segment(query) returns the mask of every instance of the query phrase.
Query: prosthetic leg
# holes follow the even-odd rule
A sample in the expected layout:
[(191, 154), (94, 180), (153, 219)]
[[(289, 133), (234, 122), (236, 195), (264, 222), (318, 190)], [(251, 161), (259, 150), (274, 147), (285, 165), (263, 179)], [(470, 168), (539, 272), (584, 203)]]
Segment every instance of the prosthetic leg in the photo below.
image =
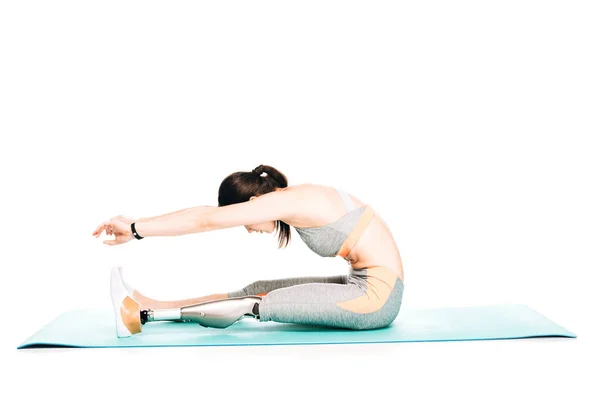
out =
[(226, 328), (246, 317), (259, 318), (258, 310), (258, 306), (262, 299), (260, 296), (247, 296), (225, 299), (215, 300), (173, 309), (147, 310), (142, 310), (140, 313), (141, 324), (157, 321), (172, 321), (193, 322), (205, 327), (222, 328)]
[(210, 301), (173, 309), (147, 310), (141, 310), (139, 305), (133, 298), (122, 282), (120, 274), (117, 268), (113, 268), (111, 272), (111, 297), (115, 314), (117, 337), (127, 337), (142, 331), (142, 325), (156, 321), (170, 321), (193, 322), (205, 327), (226, 328), (244, 318), (249, 317), (259, 319), (258, 306), (262, 299), (260, 296), (246, 296)]

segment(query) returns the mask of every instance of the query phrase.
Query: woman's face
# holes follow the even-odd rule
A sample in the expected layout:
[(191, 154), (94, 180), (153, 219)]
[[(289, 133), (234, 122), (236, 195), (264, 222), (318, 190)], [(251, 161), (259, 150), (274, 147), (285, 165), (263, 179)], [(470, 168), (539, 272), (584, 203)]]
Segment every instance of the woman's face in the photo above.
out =
[(261, 223), (259, 224), (245, 225), (245, 227), (249, 233), (255, 232), (264, 233), (273, 233), (276, 225), (274, 220), (270, 222)]
[[(271, 222), (266, 222), (258, 224), (246, 225), (245, 226), (246, 230), (250, 233), (256, 232), (263, 233), (272, 233), (275, 229), (276, 225), (276, 221), (269, 221)], [(257, 198), (257, 196), (253, 196), (250, 198), (250, 202), (251, 201)]]

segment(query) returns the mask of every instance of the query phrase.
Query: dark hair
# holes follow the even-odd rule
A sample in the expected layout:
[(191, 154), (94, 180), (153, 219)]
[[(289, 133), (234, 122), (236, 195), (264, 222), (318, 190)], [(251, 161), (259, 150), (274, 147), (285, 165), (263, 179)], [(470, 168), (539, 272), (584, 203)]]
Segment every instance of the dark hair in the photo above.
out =
[[(218, 197), (218, 207), (249, 201), (250, 197), (257, 196), (275, 191), (276, 188), (284, 188), (288, 186), (288, 182), (286, 176), (276, 169), (270, 166), (261, 164), (250, 172), (235, 172), (226, 177), (222, 182), (219, 188)], [(283, 221), (277, 220), (276, 223), (279, 239), (279, 248), (287, 246), (291, 238), (290, 226)], [(267, 175), (262, 176), (263, 173)]]

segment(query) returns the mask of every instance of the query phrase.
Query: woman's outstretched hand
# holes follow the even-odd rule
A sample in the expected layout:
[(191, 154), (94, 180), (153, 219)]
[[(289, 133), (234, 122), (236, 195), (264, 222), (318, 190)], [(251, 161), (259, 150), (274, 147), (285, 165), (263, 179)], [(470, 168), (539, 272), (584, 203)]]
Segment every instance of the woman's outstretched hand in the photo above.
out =
[(98, 225), (92, 235), (98, 238), (103, 231), (105, 231), (107, 235), (114, 235), (116, 239), (110, 240), (105, 240), (103, 243), (111, 246), (126, 243), (134, 238), (131, 228), (131, 224), (136, 220), (120, 215)]

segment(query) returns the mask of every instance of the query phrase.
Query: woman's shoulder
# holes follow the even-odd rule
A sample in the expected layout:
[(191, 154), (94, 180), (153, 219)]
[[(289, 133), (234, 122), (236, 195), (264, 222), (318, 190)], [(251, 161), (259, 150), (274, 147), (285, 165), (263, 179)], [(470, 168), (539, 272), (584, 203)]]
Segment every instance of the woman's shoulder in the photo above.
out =
[(300, 203), (307, 205), (311, 203), (313, 207), (319, 200), (331, 199), (335, 192), (335, 188), (334, 187), (321, 184), (309, 183), (302, 183), (286, 187), (285, 191), (294, 194), (294, 198)]
[(300, 193), (311, 194), (327, 192), (335, 189), (334, 187), (321, 184), (309, 183), (302, 183), (300, 184), (292, 185), (285, 188), (284, 190), (289, 191)]
[(351, 199), (355, 207), (361, 207), (367, 204), (344, 189), (336, 186), (312, 183), (303, 183), (287, 187), (286, 190), (299, 194), (298, 198), (305, 200), (327, 199), (330, 202), (337, 203), (342, 193), (346, 193)]
[(352, 208), (358, 208), (366, 205), (365, 203), (347, 191), (338, 187), (329, 185), (310, 183), (304, 183), (291, 186), (285, 189), (295, 194), (294, 197), (296, 205), (299, 210), (304, 208), (305, 213), (312, 216), (316, 210), (322, 210), (326, 213), (336, 213), (336, 210), (347, 210), (348, 206), (342, 195), (347, 195), (352, 203)]

